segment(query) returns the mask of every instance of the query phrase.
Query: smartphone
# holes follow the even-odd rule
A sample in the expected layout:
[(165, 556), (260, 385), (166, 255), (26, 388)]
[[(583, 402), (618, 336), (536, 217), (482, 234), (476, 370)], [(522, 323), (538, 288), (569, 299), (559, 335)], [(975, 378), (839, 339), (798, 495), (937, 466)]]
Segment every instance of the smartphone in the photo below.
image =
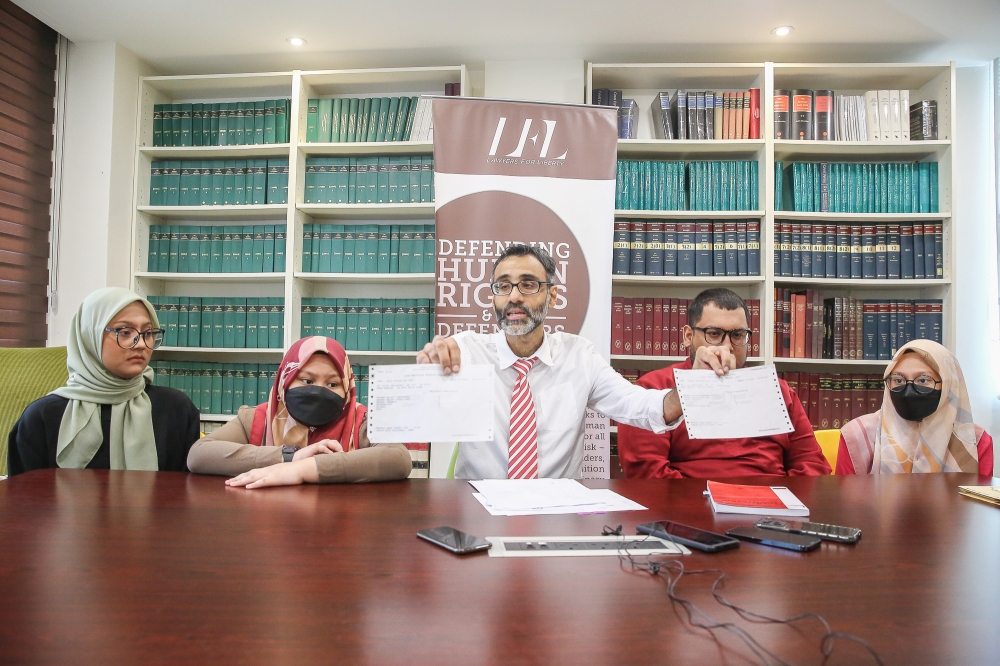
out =
[(801, 552), (809, 551), (818, 547), (822, 541), (818, 538), (810, 536), (794, 534), (762, 529), (754, 526), (741, 526), (727, 530), (726, 535), (764, 545)]
[(471, 535), (447, 526), (418, 531), (416, 536), (457, 554), (466, 554), (489, 549), (492, 544), (483, 538)]
[(765, 517), (756, 523), (755, 527), (787, 533), (807, 535), (834, 542), (852, 544), (857, 542), (861, 536), (861, 529), (820, 523), (785, 520), (779, 518)]
[(684, 545), (704, 552), (713, 553), (739, 547), (739, 542), (733, 538), (670, 521), (659, 521), (637, 525), (637, 533), (646, 534)]

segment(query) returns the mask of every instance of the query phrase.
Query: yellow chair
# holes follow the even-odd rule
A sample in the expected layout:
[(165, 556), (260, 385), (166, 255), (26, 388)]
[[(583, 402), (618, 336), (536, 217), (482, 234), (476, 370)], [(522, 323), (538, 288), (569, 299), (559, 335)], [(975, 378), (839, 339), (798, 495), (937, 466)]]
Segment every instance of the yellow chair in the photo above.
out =
[(840, 438), (840, 429), (829, 429), (827, 430), (818, 430), (814, 432), (816, 438), (824, 455), (831, 466), (832, 470), (836, 470), (836, 464), (838, 455)]
[(68, 379), (66, 347), (50, 347), (46, 348), (0, 348), (0, 475), (6, 475), (8, 471), (8, 435), (28, 404), (57, 388), (66, 384)]

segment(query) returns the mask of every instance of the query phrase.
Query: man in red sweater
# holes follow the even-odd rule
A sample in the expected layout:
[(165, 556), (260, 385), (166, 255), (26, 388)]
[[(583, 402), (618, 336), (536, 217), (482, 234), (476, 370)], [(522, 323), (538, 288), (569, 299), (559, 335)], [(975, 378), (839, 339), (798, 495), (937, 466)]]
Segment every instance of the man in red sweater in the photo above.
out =
[[(625, 425), (618, 425), (618, 447), (622, 468), (627, 478), (717, 478), (757, 475), (827, 475), (832, 470), (822, 453), (800, 400), (784, 381), (780, 381), (780, 387), (795, 432), (775, 436), (717, 440), (691, 440), (683, 423), (661, 435)], [(688, 306), (688, 323), (683, 330), (684, 345), (690, 349), (689, 360), (643, 375), (636, 383), (647, 389), (675, 388), (674, 369), (692, 369), (716, 372), (720, 376), (745, 365), (750, 334), (748, 309), (743, 300), (731, 290), (719, 288), (702, 291)], [(665, 400), (664, 414), (668, 421), (682, 419), (682, 410), (675, 390)]]

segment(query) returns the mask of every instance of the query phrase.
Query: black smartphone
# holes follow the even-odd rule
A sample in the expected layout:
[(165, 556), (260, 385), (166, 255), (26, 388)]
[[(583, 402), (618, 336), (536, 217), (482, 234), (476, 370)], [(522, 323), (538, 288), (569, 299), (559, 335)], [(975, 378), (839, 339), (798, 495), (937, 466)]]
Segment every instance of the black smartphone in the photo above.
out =
[(766, 517), (756, 522), (756, 527), (776, 531), (817, 537), (824, 540), (840, 543), (854, 544), (861, 538), (861, 529), (821, 523), (806, 522), (787, 520), (780, 518)]
[(486, 539), (468, 534), (450, 527), (444, 526), (435, 528), (418, 531), (416, 536), (457, 554), (466, 554), (489, 549), (492, 545)]
[(801, 552), (809, 551), (818, 547), (822, 541), (818, 538), (810, 536), (794, 534), (762, 529), (754, 526), (741, 526), (727, 530), (726, 535), (764, 545)]
[(637, 533), (645, 534), (671, 541), (705, 552), (712, 553), (739, 547), (739, 542), (733, 538), (670, 521), (659, 521), (637, 525)]

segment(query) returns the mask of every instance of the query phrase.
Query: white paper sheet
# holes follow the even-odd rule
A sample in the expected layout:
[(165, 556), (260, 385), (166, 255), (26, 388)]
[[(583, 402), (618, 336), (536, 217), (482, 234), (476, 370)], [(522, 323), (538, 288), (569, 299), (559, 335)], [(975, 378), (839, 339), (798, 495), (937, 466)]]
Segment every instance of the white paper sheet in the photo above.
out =
[(491, 365), (463, 365), (462, 372), (446, 376), (438, 364), (418, 365), (375, 365), (369, 369), (369, 393), (368, 438), (374, 443), (398, 443), (439, 441), (452, 442), (489, 441), (493, 440), (493, 394), (494, 370)]
[(603, 513), (616, 511), (647, 510), (643, 506), (608, 489), (590, 489), (571, 479), (534, 479), (530, 480), (501, 480), (469, 481), (480, 492), (472, 495), (493, 515), (533, 515), (591, 513)]
[(691, 439), (723, 439), (767, 436), (794, 431), (783, 399), (774, 365), (765, 365), (733, 370), (721, 377), (709, 370), (676, 370), (674, 374), (688, 434)]

